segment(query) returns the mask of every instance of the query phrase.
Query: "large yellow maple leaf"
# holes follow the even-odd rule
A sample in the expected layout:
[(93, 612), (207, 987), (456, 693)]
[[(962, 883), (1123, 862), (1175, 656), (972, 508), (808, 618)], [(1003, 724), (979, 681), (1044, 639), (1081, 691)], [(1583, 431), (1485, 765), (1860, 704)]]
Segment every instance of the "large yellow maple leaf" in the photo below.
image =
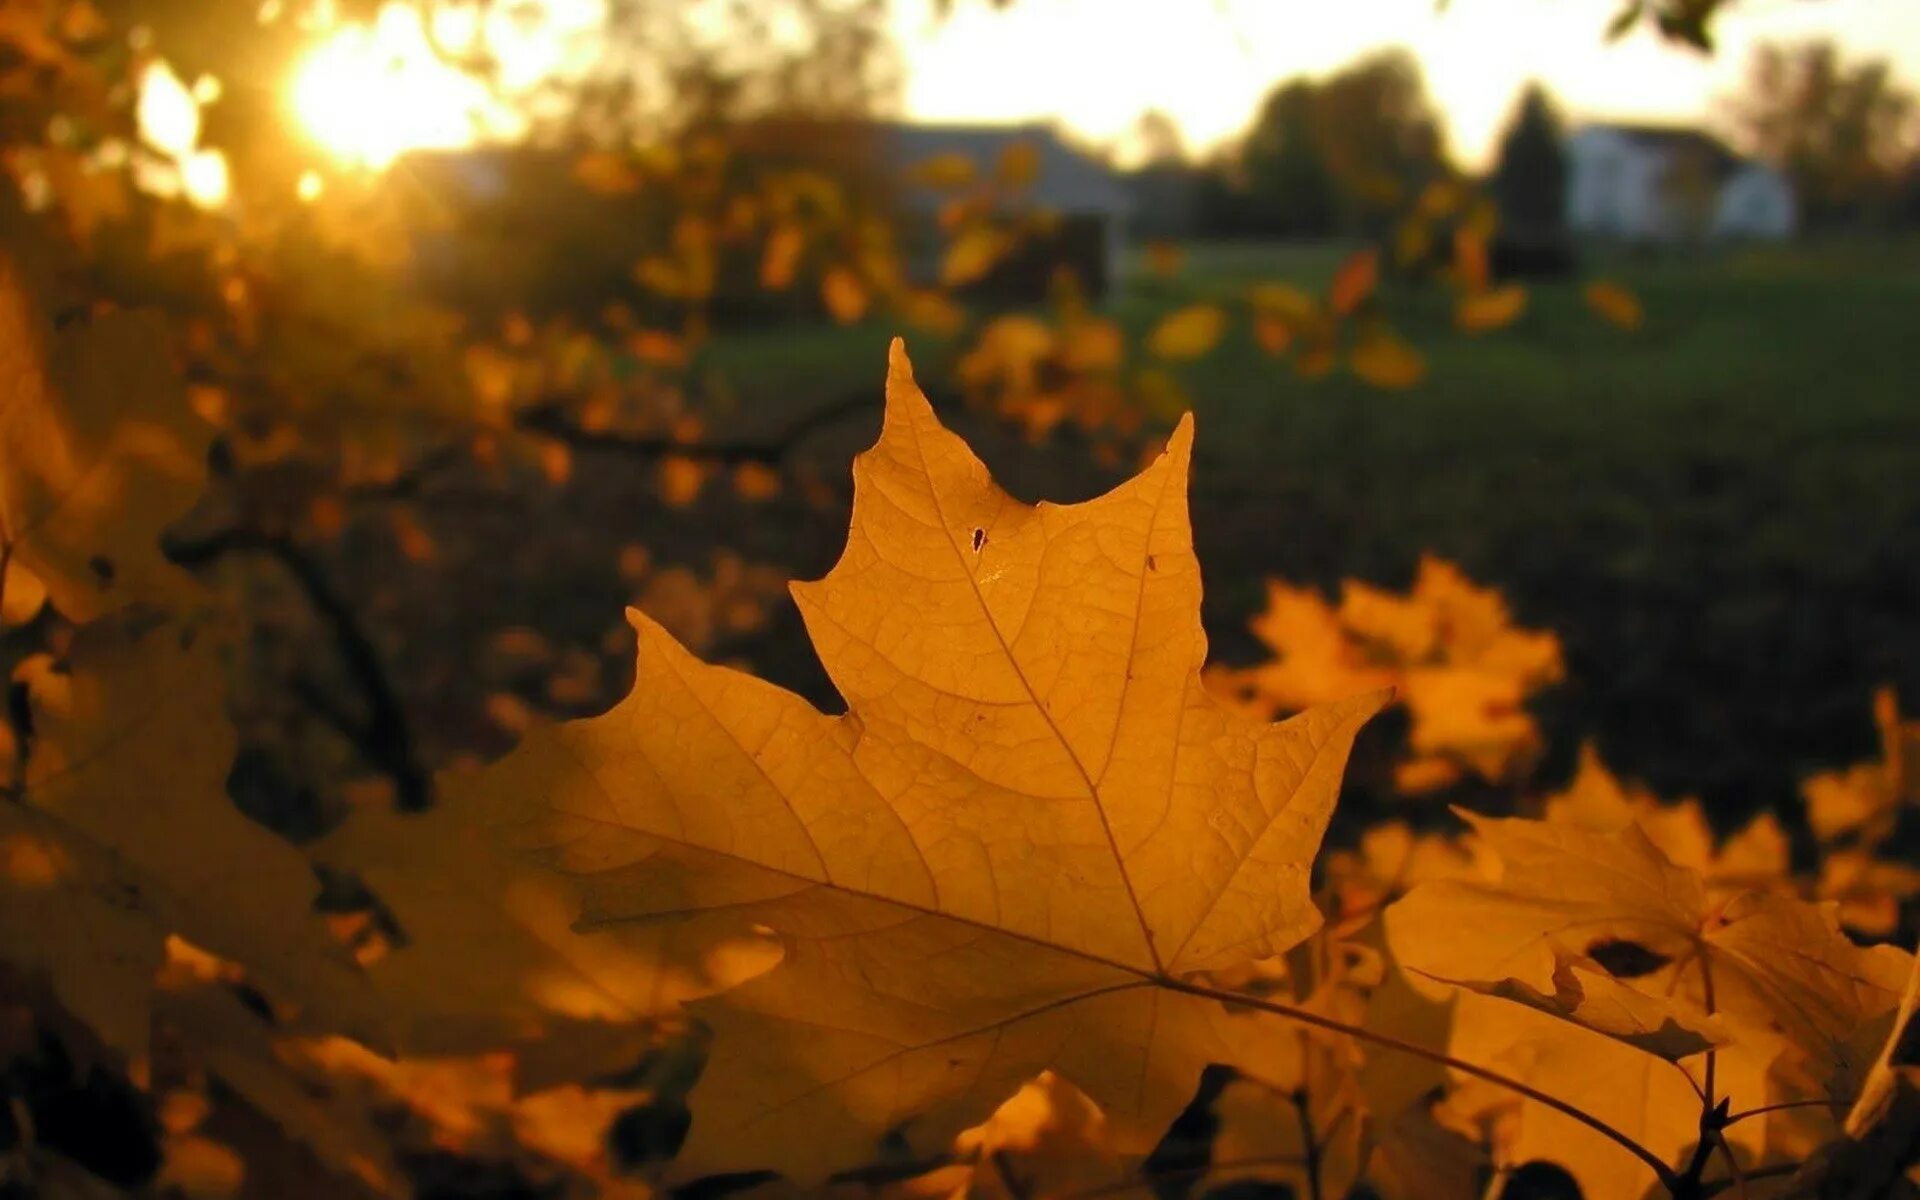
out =
[(682, 1161), (693, 1167), (775, 1166), (808, 1175), (869, 1158), (883, 1130), (931, 1151), (1043, 1068), (1073, 1082), (1108, 1113), (1119, 1146), (1143, 1149), (1183, 1104), (1205, 1062), (1230, 1062), (1257, 1073), (1264, 1045), (1285, 1023), (1224, 1006), (1203, 974), (1290, 948), (1320, 923), (1307, 883), (1354, 735), (1386, 698), (1369, 693), (1272, 725), (1222, 704), (1202, 684), (1201, 581), (1185, 505), (1191, 422), (1182, 422), (1159, 461), (1111, 493), (1082, 504), (1025, 506), (1000, 490), (961, 439), (940, 425), (895, 342), (881, 439), (855, 462), (855, 506), (845, 554), (824, 579), (792, 588), (815, 646), (850, 712), (835, 718), (767, 682), (700, 662), (640, 614), (634, 692), (606, 715), (535, 732), (495, 768), (447, 785), (448, 803), (584, 882), (584, 923), (678, 921), (725, 933), (770, 927), (785, 941), (775, 969), (694, 1008), (715, 1034)]

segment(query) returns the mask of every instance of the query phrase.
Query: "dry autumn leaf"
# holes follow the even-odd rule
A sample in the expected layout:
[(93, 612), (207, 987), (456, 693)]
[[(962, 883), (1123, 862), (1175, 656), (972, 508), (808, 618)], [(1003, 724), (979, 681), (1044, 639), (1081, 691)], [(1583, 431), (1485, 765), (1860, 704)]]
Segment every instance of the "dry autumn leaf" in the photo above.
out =
[(1638, 329), (1644, 321), (1644, 310), (1639, 300), (1624, 286), (1605, 280), (1594, 280), (1584, 288), (1584, 298), (1590, 309), (1604, 320), (1618, 328), (1629, 331)]
[[(1666, 1163), (1684, 1162), (1697, 1141), (1701, 1103), (1697, 1084), (1672, 1063), (1547, 1014), (1484, 995), (1465, 993), (1456, 998), (1450, 1051), (1460, 1058), (1487, 1065), (1574, 1105), (1631, 1138)], [(1548, 1162), (1570, 1173), (1585, 1197), (1645, 1197), (1665, 1194), (1647, 1165), (1597, 1133), (1549, 1106), (1470, 1083), (1454, 1089), (1443, 1106), (1449, 1125), (1481, 1126), (1490, 1142), (1495, 1164), (1508, 1170), (1527, 1162)], [(1765, 1072), (1750, 1059), (1722, 1052), (1718, 1071), (1722, 1091), (1740, 1096), (1765, 1094)], [(1724, 1131), (1728, 1145), (1748, 1164), (1757, 1164), (1767, 1149), (1771, 1120), (1764, 1117), (1745, 1121)], [(1705, 1174), (1706, 1183), (1723, 1190), (1729, 1181), (1717, 1156)]]
[(855, 272), (844, 266), (833, 266), (823, 276), (821, 282), (822, 301), (831, 317), (840, 324), (851, 324), (860, 320), (866, 314), (871, 302), (871, 296), (866, 286)]
[(851, 711), (829, 718), (790, 692), (697, 660), (637, 613), (639, 656), (634, 693), (605, 716), (532, 733), (512, 756), (477, 777), (447, 779), (448, 807), (581, 878), (586, 924), (618, 930), (670, 927), (695, 940), (772, 928), (786, 949), (779, 967), (692, 1009), (715, 1035), (681, 1162), (687, 1168), (773, 1164), (809, 1177), (862, 1159), (884, 1129), (929, 1152), (1044, 1067), (1053, 1069), (1106, 1111), (1118, 1150), (1136, 1153), (1160, 1133), (1207, 1061), (1258, 1072), (1263, 1041), (1290, 1034), (1284, 1022), (1229, 1008), (1194, 976), (1288, 949), (1321, 923), (1306, 884), (1354, 733), (1385, 699), (1369, 693), (1272, 726), (1219, 704), (1201, 684), (1200, 581), (1184, 504), (1192, 424), (1183, 422), (1160, 461), (1109, 495), (1078, 505), (1026, 507), (1001, 492), (963, 442), (938, 423), (895, 342), (882, 438), (856, 462), (854, 516), (845, 555), (824, 580), (792, 589), (822, 660)]
[(1880, 759), (1809, 777), (1801, 787), (1811, 827), (1822, 843), (1850, 841), (1872, 846), (1886, 839), (1892, 832), (1902, 810), (1920, 805), (1920, 722), (1902, 719), (1896, 693), (1890, 688), (1880, 688), (1873, 697), (1873, 712), (1881, 746)]
[(956, 190), (972, 184), (976, 177), (976, 167), (973, 159), (963, 153), (951, 152), (933, 156), (911, 165), (907, 173), (909, 178), (922, 186), (943, 190)]
[(942, 258), (939, 275), (941, 284), (947, 287), (960, 287), (977, 281), (984, 277), (1009, 249), (1009, 241), (1004, 233), (988, 224), (979, 223), (970, 225), (959, 233), (948, 246)]
[(1355, 375), (1372, 386), (1388, 390), (1399, 390), (1415, 386), (1426, 376), (1425, 358), (1413, 347), (1397, 335), (1383, 328), (1376, 328), (1365, 333), (1356, 340), (1349, 354), (1349, 366)]
[(1197, 304), (1182, 308), (1162, 318), (1148, 335), (1146, 343), (1148, 351), (1156, 357), (1172, 361), (1183, 361), (1204, 356), (1217, 345), (1225, 330), (1226, 320), (1224, 312), (1215, 305)]
[(1455, 323), (1463, 332), (1478, 333), (1500, 329), (1512, 324), (1524, 313), (1527, 306), (1528, 294), (1525, 288), (1516, 284), (1508, 284), (1498, 288), (1463, 295), (1455, 304)]
[(1339, 266), (1329, 288), (1327, 307), (1336, 316), (1345, 317), (1354, 313), (1376, 290), (1379, 280), (1379, 257), (1377, 251), (1369, 248), (1354, 253)]
[(146, 1049), (154, 977), (167, 935), (176, 934), (245, 965), (259, 984), (362, 1036), (381, 1040), (386, 1021), (345, 949), (335, 944), (311, 908), (317, 885), (302, 855), (236, 810), (226, 793), (235, 737), (226, 722), (224, 682), (207, 631), (132, 613), (102, 620), (81, 630), (66, 664), (36, 657), (22, 666), (20, 678), (31, 704), (31, 728), (13, 801), (0, 806), (0, 926), (10, 961), (47, 976), (64, 1004), (114, 1048), (136, 1057)]
[[(1713, 904), (1703, 878), (1667, 859), (1636, 824), (1609, 835), (1545, 822), (1468, 816), (1478, 836), (1497, 856), (1502, 870), (1495, 881), (1439, 880), (1421, 885), (1387, 911), (1386, 928), (1396, 956), (1411, 972), (1528, 1004), (1661, 1056), (1675, 1059), (1727, 1040), (1768, 1061), (1781, 1055), (1831, 1097), (1850, 1098), (1866, 1068), (1856, 1041), (1863, 1026), (1894, 1008), (1907, 975), (1910, 956), (1894, 948), (1859, 949), (1841, 935), (1829, 911), (1789, 898), (1750, 892)], [(1744, 1098), (1748, 1107), (1768, 1101), (1765, 1096)]]
[(1542, 743), (1537, 725), (1522, 705), (1528, 696), (1561, 677), (1560, 645), (1552, 634), (1516, 627), (1498, 591), (1473, 584), (1454, 564), (1428, 555), (1422, 559), (1413, 588), (1404, 597), (1355, 580), (1345, 581), (1337, 610), (1315, 590), (1269, 580), (1266, 609), (1251, 622), (1251, 630), (1272, 651), (1273, 659), (1245, 669), (1210, 668), (1209, 678), (1217, 687), (1268, 714), (1294, 711), (1366, 687), (1392, 687), (1413, 718), (1409, 741), (1416, 756), (1397, 765), (1396, 778), (1402, 791), (1413, 794), (1450, 784), (1468, 770), (1490, 781), (1514, 777), (1533, 760)]
[(1025, 1084), (980, 1125), (962, 1132), (955, 1140), (955, 1153), (969, 1173), (960, 1192), (969, 1200), (1014, 1200), (1036, 1196), (1062, 1196), (1121, 1185), (1125, 1175), (1121, 1160), (1109, 1143), (1104, 1114), (1081, 1092), (1049, 1070)]
[(125, 311), (78, 317), (56, 330), (31, 298), (21, 266), (0, 256), (0, 371), (9, 389), (0, 417), (0, 557), (12, 585), (22, 568), (39, 578), (54, 606), (77, 623), (135, 601), (167, 602), (192, 588), (192, 580), (161, 556), (161, 532), (188, 509), (203, 487), (205, 461), (213, 430), (190, 409), (178, 384), (170, 378), (163, 330), (158, 323)]
[(1009, 143), (998, 155), (995, 166), (995, 175), (997, 182), (1010, 189), (1023, 189), (1031, 186), (1039, 176), (1041, 168), (1041, 156), (1039, 146), (1031, 140), (1020, 140)]
[(1455, 282), (1468, 293), (1480, 293), (1487, 289), (1490, 279), (1490, 265), (1486, 238), (1473, 228), (1461, 227), (1455, 231), (1453, 242), (1453, 267)]
[(1625, 785), (1608, 770), (1592, 745), (1583, 746), (1575, 775), (1565, 791), (1545, 799), (1542, 810), (1549, 821), (1611, 834), (1637, 824), (1653, 844), (1677, 865), (1698, 872), (1715, 895), (1724, 895), (1737, 888), (1765, 888), (1785, 885), (1790, 880), (1791, 848), (1787, 833), (1771, 814), (1762, 814), (1723, 843), (1718, 840), (1701, 804), (1692, 798), (1665, 805), (1642, 788)]
[(764, 288), (777, 291), (787, 289), (794, 280), (800, 259), (806, 248), (805, 233), (799, 226), (791, 224), (782, 224), (773, 229), (767, 236), (760, 265), (760, 285)]

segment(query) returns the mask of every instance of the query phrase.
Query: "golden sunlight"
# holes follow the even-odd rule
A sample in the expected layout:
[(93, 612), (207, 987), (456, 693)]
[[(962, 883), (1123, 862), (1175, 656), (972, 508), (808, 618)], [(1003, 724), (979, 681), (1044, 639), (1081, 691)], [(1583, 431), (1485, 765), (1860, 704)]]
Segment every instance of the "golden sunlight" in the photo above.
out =
[[(514, 7), (510, 13), (452, 5), (436, 8), (430, 33), (417, 5), (395, 0), (382, 7), (372, 24), (346, 23), (326, 32), (295, 69), (288, 95), (293, 114), (305, 135), (342, 163), (378, 171), (409, 150), (461, 148), (488, 138), (510, 138), (524, 131), (526, 94), (579, 60), (581, 47), (604, 20), (603, 0), (553, 0)], [(493, 65), (490, 81), (460, 66), (453, 58), (481, 49)]]
[(487, 96), (480, 82), (441, 59), (435, 52), (414, 8), (391, 4), (382, 10), (372, 26), (346, 24), (328, 34), (297, 67), (289, 91), (293, 113), (305, 132), (325, 150), (348, 164), (379, 170), (408, 149), (455, 148), (471, 144), (480, 133)]

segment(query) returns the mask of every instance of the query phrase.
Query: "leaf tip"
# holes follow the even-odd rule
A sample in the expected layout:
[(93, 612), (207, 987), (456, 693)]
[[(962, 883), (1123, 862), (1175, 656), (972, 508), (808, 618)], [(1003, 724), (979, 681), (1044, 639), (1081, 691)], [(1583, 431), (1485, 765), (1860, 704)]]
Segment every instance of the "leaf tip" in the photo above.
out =
[(1195, 425), (1193, 413), (1189, 410), (1183, 413), (1167, 441), (1162, 454), (1184, 465), (1190, 460), (1194, 435)]
[(889, 420), (896, 414), (932, 415), (931, 405), (915, 380), (912, 366), (903, 338), (897, 336), (890, 342), (888, 371), (886, 387), (886, 407)]
[(625, 609), (625, 616), (629, 625), (639, 637), (644, 638), (652, 631), (659, 628), (656, 622), (637, 607), (629, 605)]

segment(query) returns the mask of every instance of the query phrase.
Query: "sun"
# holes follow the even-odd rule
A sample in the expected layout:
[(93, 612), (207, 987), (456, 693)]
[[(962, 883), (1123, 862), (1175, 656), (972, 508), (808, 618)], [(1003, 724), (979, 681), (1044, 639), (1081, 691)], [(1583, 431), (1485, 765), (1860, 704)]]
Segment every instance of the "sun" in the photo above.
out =
[(294, 70), (289, 95), (294, 116), (305, 135), (342, 163), (378, 171), (409, 150), (462, 148), (473, 144), (497, 122), (496, 103), (482, 82), (439, 57), (426, 35), (416, 8), (391, 4), (382, 9), (372, 25), (347, 24), (334, 29), (318, 42)]
[[(411, 149), (458, 149), (486, 140), (512, 140), (525, 132), (534, 95), (546, 84), (585, 70), (604, 43), (608, 0), (530, 0), (506, 6), (455, 0), (430, 5), (430, 19), (415, 0), (389, 0), (370, 23), (345, 23), (326, 30), (294, 68), (287, 93), (293, 116), (305, 136), (343, 164), (378, 171)], [(451, 60), (456, 55), (482, 56), (493, 65), (484, 79)]]

